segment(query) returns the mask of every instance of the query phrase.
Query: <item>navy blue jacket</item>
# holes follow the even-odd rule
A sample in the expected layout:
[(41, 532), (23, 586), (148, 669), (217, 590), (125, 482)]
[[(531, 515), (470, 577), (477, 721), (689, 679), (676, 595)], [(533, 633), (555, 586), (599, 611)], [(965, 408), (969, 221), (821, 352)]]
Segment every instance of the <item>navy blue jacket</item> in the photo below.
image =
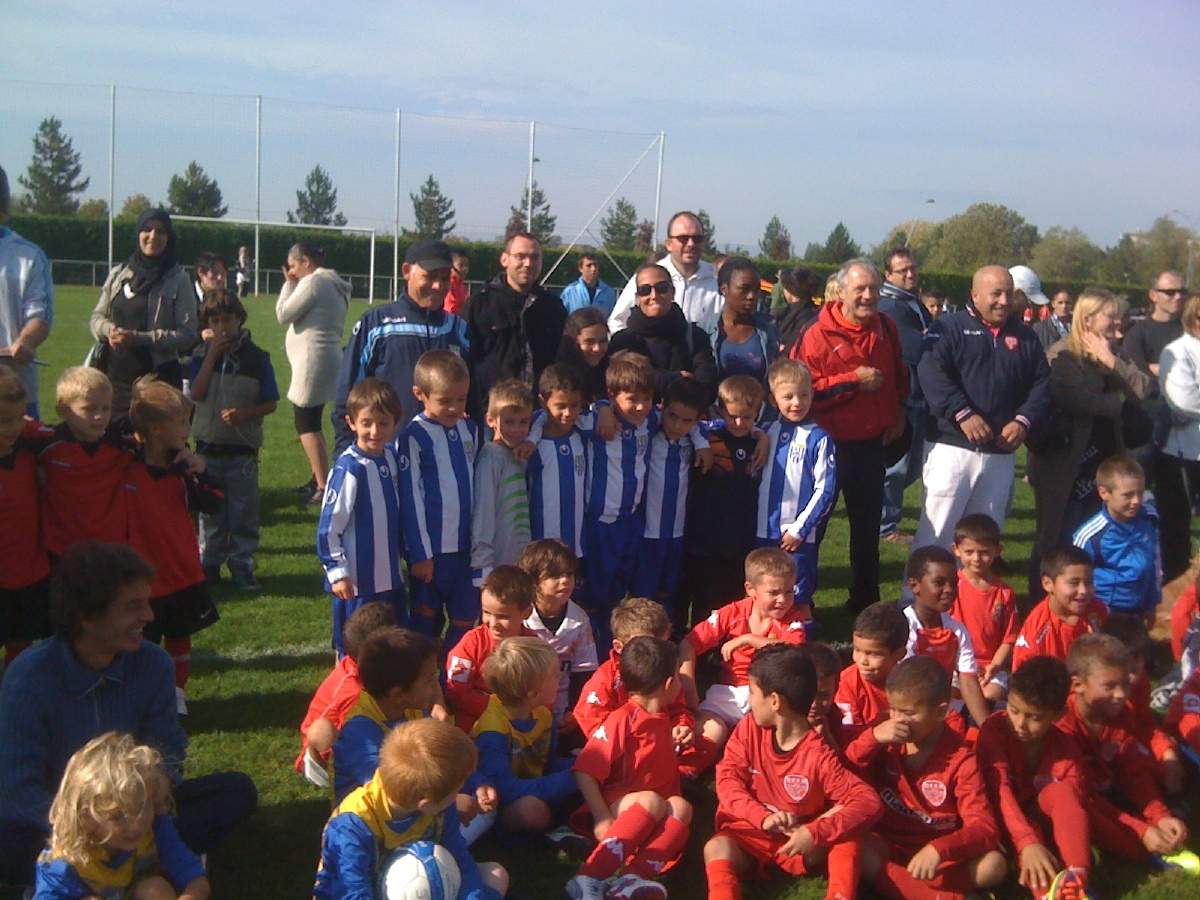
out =
[(929, 315), (921, 304), (918, 296), (885, 281), (881, 288), (878, 310), (891, 318), (896, 325), (899, 333), (902, 357), (910, 371), (910, 390), (906, 405), (912, 408), (923, 408), (925, 404), (918, 376), (918, 366), (928, 346), (926, 333), (931, 322)]
[(972, 305), (968, 309), (940, 316), (927, 331), (930, 346), (918, 365), (919, 377), (929, 412), (928, 435), (931, 441), (990, 452), (1006, 452), (994, 444), (978, 449), (966, 439), (958, 423), (973, 414), (981, 415), (997, 436), (1006, 425), (1015, 419), (1031, 426), (1048, 413), (1050, 371), (1041, 345), (1032, 329), (1010, 315), (994, 338), (989, 327), (980, 319)]
[(412, 391), (414, 367), (420, 356), (428, 350), (451, 349), (465, 355), (469, 345), (464, 320), (441, 309), (423, 309), (402, 292), (396, 301), (369, 309), (355, 324), (349, 342), (343, 352), (332, 415), (337, 455), (350, 445), (352, 435), (344, 421), (348, 393), (353, 386), (368, 377), (377, 377), (389, 383), (397, 391), (402, 407), (399, 423), (403, 426), (422, 410)]

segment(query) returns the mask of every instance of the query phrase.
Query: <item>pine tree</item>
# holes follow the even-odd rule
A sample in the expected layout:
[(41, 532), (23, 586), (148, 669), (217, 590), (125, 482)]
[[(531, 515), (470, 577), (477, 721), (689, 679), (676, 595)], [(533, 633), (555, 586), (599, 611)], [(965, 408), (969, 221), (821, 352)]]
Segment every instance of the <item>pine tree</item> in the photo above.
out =
[(706, 247), (711, 248), (716, 248), (715, 237), (715, 228), (708, 213), (704, 208), (700, 208), (696, 214), (706, 238)]
[(519, 207), (510, 207), (510, 215), (505, 234), (506, 241), (512, 234), (528, 231), (535, 235), (543, 245), (550, 245), (558, 242), (554, 234), (557, 217), (551, 214), (550, 205), (538, 183), (534, 180), (532, 188), (532, 223), (526, 228), (526, 216), (530, 195), (528, 187), (523, 191)]
[(788, 230), (777, 216), (772, 216), (765, 228), (763, 236), (760, 240), (759, 245), (763, 255), (772, 260), (785, 260), (790, 258), (792, 254), (792, 241)]
[(653, 222), (647, 219), (643, 219), (636, 227), (634, 245), (633, 249), (637, 252), (649, 254), (654, 248), (655, 231)]
[(169, 211), (177, 214), (217, 218), (224, 216), (229, 209), (223, 205), (221, 191), (215, 179), (209, 177), (198, 163), (193, 160), (188, 165), (183, 175), (173, 175), (170, 180), (168, 190)]
[(317, 225), (332, 225), (341, 226), (346, 224), (346, 217), (337, 211), (337, 191), (328, 173), (319, 164), (306, 176), (304, 189), (296, 191), (297, 205), (294, 213), (289, 210), (286, 215), (289, 223)]
[(852, 239), (845, 225), (840, 220), (830, 233), (822, 249), (823, 262), (834, 264), (839, 264), (862, 255), (861, 247)]
[(630, 251), (634, 249), (637, 238), (637, 213), (634, 205), (624, 198), (619, 198), (607, 212), (600, 223), (601, 235), (604, 246), (610, 250)]
[(409, 194), (413, 208), (415, 228), (411, 234), (424, 238), (443, 239), (452, 233), (455, 227), (455, 213), (453, 201), (444, 195), (437, 180), (430, 174), (420, 188), (418, 194)]
[(41, 214), (72, 214), (78, 211), (80, 202), (77, 196), (89, 187), (90, 178), (79, 179), (82, 171), (81, 155), (74, 150), (72, 140), (62, 132), (62, 121), (52, 116), (41, 121), (33, 140), (33, 156), (26, 175), (18, 177), (18, 181), (27, 191), (20, 204), (23, 211)]

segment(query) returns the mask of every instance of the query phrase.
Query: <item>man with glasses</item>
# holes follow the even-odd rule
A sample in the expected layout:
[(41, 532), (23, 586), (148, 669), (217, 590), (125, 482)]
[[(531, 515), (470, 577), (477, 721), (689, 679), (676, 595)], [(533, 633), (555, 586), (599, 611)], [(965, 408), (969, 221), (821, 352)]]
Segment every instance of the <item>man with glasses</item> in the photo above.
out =
[[(675, 287), (675, 303), (679, 305), (688, 321), (698, 326), (711, 338), (715, 335), (723, 303), (714, 266), (701, 258), (707, 238), (699, 218), (691, 211), (682, 211), (673, 215), (668, 223), (666, 243), (668, 255), (657, 261), (670, 275)], [(619, 296), (608, 322), (610, 332), (615, 333), (625, 328), (629, 315), (635, 304), (635, 278), (631, 278)]]
[(1159, 358), (1163, 349), (1167, 344), (1181, 336), (1183, 332), (1180, 316), (1186, 293), (1182, 276), (1177, 272), (1170, 270), (1159, 273), (1148, 293), (1151, 309), (1150, 315), (1130, 329), (1123, 346), (1124, 354), (1141, 369), (1157, 377), (1159, 369)]

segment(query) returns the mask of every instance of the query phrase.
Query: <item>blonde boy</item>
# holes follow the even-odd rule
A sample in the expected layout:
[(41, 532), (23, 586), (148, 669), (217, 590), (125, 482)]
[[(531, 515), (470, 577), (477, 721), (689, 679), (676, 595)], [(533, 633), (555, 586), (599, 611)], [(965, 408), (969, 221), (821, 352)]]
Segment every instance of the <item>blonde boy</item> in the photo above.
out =
[(529, 387), (517, 380), (504, 380), (490, 390), (485, 421), (493, 433), (493, 441), (481, 446), (475, 468), (472, 519), (471, 565), (477, 585), (498, 565), (514, 565), (530, 538), (530, 508), (526, 482), (526, 462), (514, 456), (514, 450), (528, 438), (534, 406), (533, 394)]

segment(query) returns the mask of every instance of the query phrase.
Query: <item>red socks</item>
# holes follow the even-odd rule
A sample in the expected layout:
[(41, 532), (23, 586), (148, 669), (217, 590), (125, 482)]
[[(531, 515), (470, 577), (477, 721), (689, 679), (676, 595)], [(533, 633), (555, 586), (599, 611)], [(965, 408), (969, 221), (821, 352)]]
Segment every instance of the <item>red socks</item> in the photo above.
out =
[(858, 840), (849, 840), (832, 845), (827, 858), (828, 877), (827, 900), (850, 900), (857, 896), (860, 877), (860, 845)]
[(708, 884), (708, 900), (742, 900), (742, 894), (737, 873), (732, 860), (715, 860), (706, 864), (706, 873)]
[(190, 636), (183, 638), (164, 638), (164, 644), (165, 648), (175, 664), (175, 676), (176, 686), (181, 689), (186, 688), (190, 672), (190, 654), (192, 643)]
[(658, 824), (640, 804), (634, 804), (617, 817), (605, 836), (578, 871), (582, 875), (602, 879), (612, 876), (626, 861), (655, 831)]
[(689, 834), (689, 829), (686, 824), (668, 813), (657, 828), (641, 846), (636, 848), (634, 855), (626, 867), (629, 871), (641, 877), (653, 880), (658, 878), (671, 867), (684, 850)]

